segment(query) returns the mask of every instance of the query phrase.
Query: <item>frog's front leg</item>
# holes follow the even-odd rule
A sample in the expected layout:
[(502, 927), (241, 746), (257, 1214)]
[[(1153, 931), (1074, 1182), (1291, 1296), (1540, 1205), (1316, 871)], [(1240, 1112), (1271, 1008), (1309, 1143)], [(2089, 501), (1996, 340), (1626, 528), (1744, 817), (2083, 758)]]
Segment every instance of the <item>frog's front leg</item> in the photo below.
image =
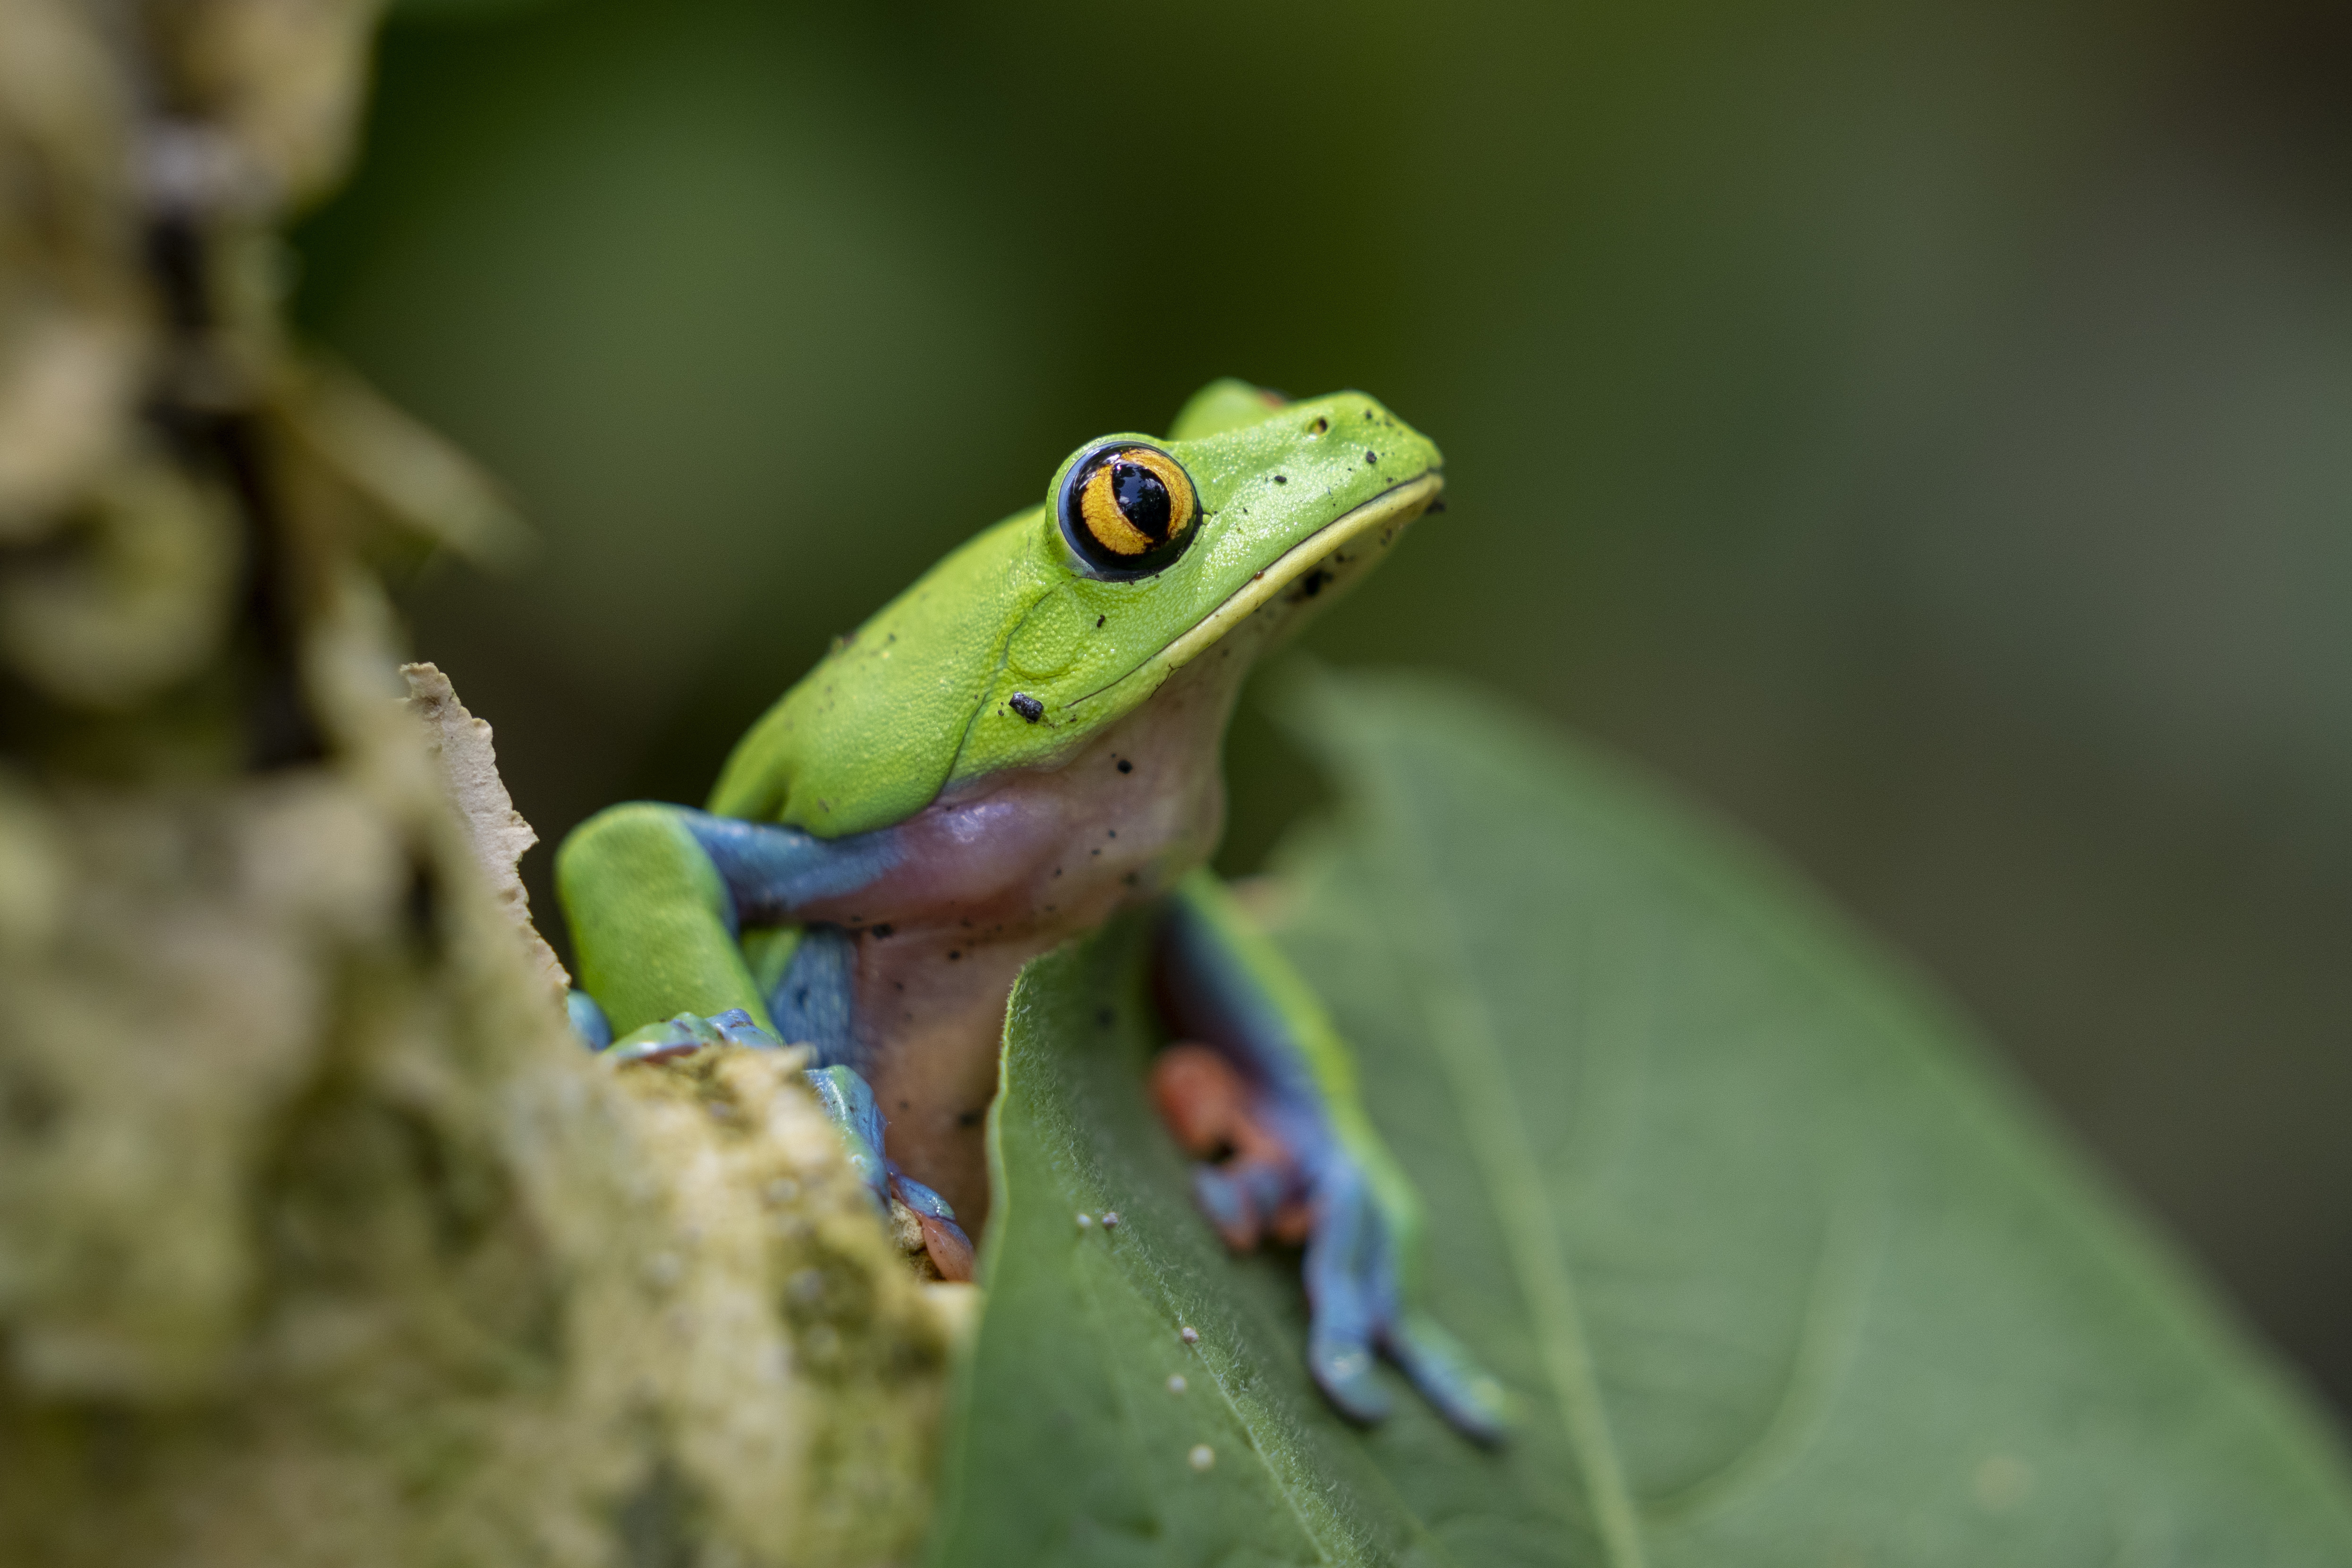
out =
[[(742, 927), (789, 924), (806, 904), (864, 888), (899, 863), (897, 838), (889, 830), (831, 841), (780, 825), (750, 822), (658, 803), (639, 802), (609, 809), (568, 835), (557, 855), (557, 883), (583, 987), (570, 1001), (573, 1025), (591, 1045), (622, 1059), (660, 1058), (722, 1042), (777, 1047), (772, 1009), (741, 950)], [(931, 1189), (899, 1172), (883, 1153), (884, 1122), (864, 1079), (846, 1062), (828, 1061), (810, 1071), (809, 1078), (862, 1178), (885, 1213), (894, 1197), (918, 1215), (933, 1260), (950, 1279), (970, 1279), (971, 1248), (947, 1204)], [(818, 983), (844, 989), (822, 1013), (847, 1019), (846, 966), (832, 965)], [(847, 1044), (845, 1038), (818, 1041), (831, 1054)]]
[(615, 1035), (625, 1035), (685, 1010), (704, 1017), (740, 1009), (762, 1029), (774, 1029), (768, 1001), (745, 959), (740, 939), (743, 927), (787, 925), (808, 904), (867, 886), (897, 865), (902, 855), (892, 829), (831, 841), (781, 825), (746, 821), (663, 803), (634, 802), (608, 809), (569, 833), (558, 852), (556, 880), (583, 985)]
[(1181, 1040), (1155, 1063), (1154, 1091), (1164, 1118), (1187, 1151), (1213, 1161), (1196, 1168), (1196, 1194), (1228, 1244), (1244, 1250), (1264, 1236), (1306, 1243), (1305, 1275), (1311, 1316), (1307, 1357), (1313, 1375), (1336, 1406), (1358, 1421), (1381, 1419), (1389, 1403), (1372, 1371), (1372, 1351), (1384, 1351), (1453, 1425), (1483, 1442), (1499, 1439), (1507, 1420), (1505, 1391), (1413, 1300), (1420, 1227), (1418, 1196), (1381, 1144), (1360, 1105), (1352, 1060), (1315, 994), (1208, 872), (1194, 873), (1172, 893), (1158, 933), (1156, 981), (1163, 1010)]

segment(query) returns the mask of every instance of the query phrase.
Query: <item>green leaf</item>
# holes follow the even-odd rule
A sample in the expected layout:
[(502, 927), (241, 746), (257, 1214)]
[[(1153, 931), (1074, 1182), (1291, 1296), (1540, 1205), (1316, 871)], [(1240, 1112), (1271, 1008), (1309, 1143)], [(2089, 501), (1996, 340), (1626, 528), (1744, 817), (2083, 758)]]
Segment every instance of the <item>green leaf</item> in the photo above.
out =
[(1279, 933), (1360, 1050), (1371, 1115), (1427, 1199), (1427, 1300), (1524, 1402), (1523, 1427), (1496, 1454), (1454, 1437), (1399, 1384), (1398, 1415), (1368, 1433), (1339, 1422), (1306, 1381), (1295, 1258), (1228, 1259), (1191, 1207), (1183, 1163), (1153, 1120), (1141, 1084), (1153, 1034), (1133, 922), (1034, 965), (1015, 991), (993, 1133), (999, 1195), (982, 1265), (989, 1295), (950, 1436), (935, 1561), (942, 1564), (1360, 1563), (1788, 1565), (2352, 1563), (2352, 1492), (2336, 1440), (2003, 1077), (1944, 1006), (1763, 856), (1648, 783), (1456, 687), (1421, 681), (1319, 679), (1293, 706), (1346, 794), (1342, 815), (1292, 843)]

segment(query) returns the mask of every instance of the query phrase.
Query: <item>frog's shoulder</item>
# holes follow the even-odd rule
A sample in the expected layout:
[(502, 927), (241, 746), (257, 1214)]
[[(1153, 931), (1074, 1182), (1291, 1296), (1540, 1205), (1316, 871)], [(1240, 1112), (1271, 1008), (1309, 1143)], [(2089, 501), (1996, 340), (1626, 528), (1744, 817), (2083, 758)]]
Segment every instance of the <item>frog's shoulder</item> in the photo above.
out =
[(1008, 638), (1051, 582), (1035, 546), (1043, 507), (1033, 507), (985, 529), (952, 552), (845, 638), (748, 730), (733, 750), (708, 801), (716, 814), (786, 823), (828, 838), (885, 827), (910, 817), (932, 800), (946, 782), (967, 730), (1003, 660)]

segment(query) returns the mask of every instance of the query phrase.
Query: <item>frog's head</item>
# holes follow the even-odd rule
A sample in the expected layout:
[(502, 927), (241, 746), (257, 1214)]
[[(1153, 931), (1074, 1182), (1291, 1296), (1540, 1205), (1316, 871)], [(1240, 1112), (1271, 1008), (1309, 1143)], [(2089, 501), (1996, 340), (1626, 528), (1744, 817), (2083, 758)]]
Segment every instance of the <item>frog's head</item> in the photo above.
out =
[(911, 814), (950, 785), (1011, 768), (1048, 766), (1139, 706), (1177, 671), (1213, 648), (1251, 656), (1361, 577), (1443, 489), (1442, 457), (1435, 444), (1360, 392), (1291, 402), (1227, 380), (1197, 393), (1165, 440), (1129, 433), (1087, 442), (1055, 471), (1043, 506), (1008, 518), (961, 547), (842, 643), (744, 738), (711, 800), (716, 811), (782, 820), (829, 836), (885, 825)]
[(1037, 580), (1045, 587), (1007, 638), (1004, 663), (964, 748), (975, 772), (1045, 756), (1131, 711), (1176, 670), (1227, 640), (1247, 641), (1253, 653), (1360, 577), (1443, 488), (1437, 447), (1370, 398), (1352, 392), (1290, 403), (1234, 382), (1216, 382), (1189, 403), (1167, 441), (1125, 434), (1087, 442), (1056, 470), (1043, 513), (1026, 528)]

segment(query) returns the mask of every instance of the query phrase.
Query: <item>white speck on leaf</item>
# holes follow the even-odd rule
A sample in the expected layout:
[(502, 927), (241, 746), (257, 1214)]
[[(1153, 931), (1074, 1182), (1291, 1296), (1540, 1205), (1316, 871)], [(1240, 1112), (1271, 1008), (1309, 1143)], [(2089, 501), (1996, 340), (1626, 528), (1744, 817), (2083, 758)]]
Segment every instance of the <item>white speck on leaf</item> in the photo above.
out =
[(2024, 1460), (2004, 1452), (1988, 1456), (1978, 1467), (1972, 1479), (1972, 1490), (1978, 1503), (1989, 1512), (2006, 1513), (2014, 1511), (2030, 1498), (2034, 1487), (2033, 1470)]

